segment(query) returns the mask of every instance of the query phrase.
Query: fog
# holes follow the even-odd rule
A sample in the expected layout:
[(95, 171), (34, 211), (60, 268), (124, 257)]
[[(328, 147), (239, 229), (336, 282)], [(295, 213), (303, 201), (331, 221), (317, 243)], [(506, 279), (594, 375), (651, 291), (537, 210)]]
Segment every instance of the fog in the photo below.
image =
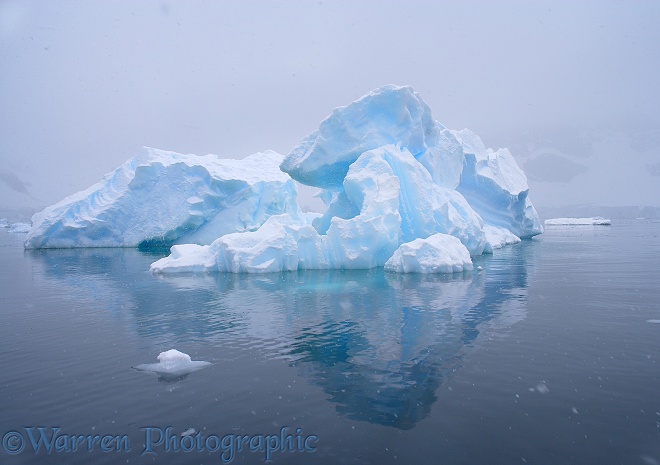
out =
[(237, 158), (269, 148), (285, 154), (337, 106), (345, 105), (383, 84), (411, 85), (424, 98), (438, 121), (451, 129), (471, 128), (492, 148), (509, 147), (528, 177), (535, 205), (660, 205), (660, 91), (660, 3), (612, 1), (499, 1), (416, 2), (412, 1), (50, 1), (0, 0), (0, 216), (26, 216), (100, 180), (145, 145), (174, 151)]

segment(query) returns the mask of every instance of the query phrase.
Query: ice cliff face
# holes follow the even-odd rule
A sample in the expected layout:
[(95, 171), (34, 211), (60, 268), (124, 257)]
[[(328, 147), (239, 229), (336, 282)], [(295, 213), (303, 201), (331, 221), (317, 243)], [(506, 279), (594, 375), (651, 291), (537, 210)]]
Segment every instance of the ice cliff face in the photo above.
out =
[[(171, 255), (153, 263), (151, 270), (158, 273), (230, 271), (259, 273), (303, 269), (354, 269), (382, 266), (398, 272), (453, 272), (472, 269), (471, 257), (543, 232), (540, 221), (529, 199), (526, 177), (507, 150), (487, 150), (480, 139), (469, 130), (451, 131), (434, 120), (428, 107), (410, 87), (387, 86), (377, 89), (345, 107), (338, 108), (284, 158), (272, 152), (257, 154), (240, 161), (178, 155), (149, 149), (113, 173), (106, 180), (36, 215), (26, 247), (127, 246), (154, 243), (172, 243)], [(302, 214), (295, 201), (295, 180), (318, 188), (327, 207), (324, 214)]]
[(429, 174), (407, 150), (388, 145), (363, 153), (349, 168), (343, 181), (341, 193), (328, 210), (342, 215), (308, 216), (306, 221), (300, 221), (288, 215), (270, 217), (258, 231), (225, 235), (207, 247), (174, 246), (172, 255), (152, 264), (152, 270), (161, 273), (188, 271), (270, 272), (303, 269), (360, 269), (383, 266), (401, 244), (438, 233), (454, 235), (465, 256), (480, 255), (488, 245), (483, 230), (483, 222), (460, 194), (433, 184)]
[(447, 132), (443, 126), (433, 120), (430, 109), (422, 99), (409, 87), (386, 86), (373, 91), (347, 106), (338, 108), (320, 124), (319, 129), (308, 136), (292, 150), (282, 164), (282, 169), (301, 183), (328, 189), (340, 189), (349, 167), (363, 152), (387, 145), (394, 145), (406, 149), (424, 164), (434, 177), (434, 183), (453, 190), (458, 184), (462, 167), (462, 153), (448, 149)]
[[(432, 186), (458, 191), (487, 224), (507, 229), (519, 237), (530, 237), (543, 231), (537, 214), (528, 198), (529, 189), (525, 176), (507, 149), (494, 152), (486, 148), (480, 138), (468, 130), (450, 131), (433, 119), (429, 108), (411, 87), (386, 86), (375, 90), (347, 106), (338, 108), (320, 124), (319, 129), (305, 138), (286, 158), (280, 167), (301, 183), (326, 189), (323, 198), (331, 200), (324, 224), (333, 216), (339, 216), (351, 211), (352, 205), (346, 204), (342, 184), (349, 167), (366, 151), (387, 145), (392, 145), (410, 152), (418, 163), (412, 171), (423, 169), (430, 175), (430, 179), (416, 179), (419, 190)], [(412, 207), (422, 210), (425, 206), (418, 204)], [(426, 237), (430, 234), (420, 233), (414, 237)], [(406, 176), (411, 170), (397, 172)]]
[(508, 150), (503, 148), (495, 152), (486, 148), (480, 138), (468, 129), (460, 131), (452, 131), (452, 134), (461, 145), (463, 156), (463, 169), (457, 190), (463, 194), (475, 211), (490, 225), (507, 229), (517, 236), (525, 238), (540, 234), (543, 230), (538, 215), (528, 196), (529, 190), (526, 177)]
[(277, 168), (284, 157), (272, 151), (251, 155), (242, 160), (223, 160), (211, 155), (204, 156), (186, 155), (144, 147), (137, 155), (89, 189), (71, 196), (35, 215), (32, 219), (33, 224), (25, 243), (25, 248), (117, 247), (159, 246), (180, 243), (209, 244), (220, 236), (231, 232), (255, 230), (272, 214), (290, 213), (294, 216), (301, 214), (296, 199), (295, 183)]

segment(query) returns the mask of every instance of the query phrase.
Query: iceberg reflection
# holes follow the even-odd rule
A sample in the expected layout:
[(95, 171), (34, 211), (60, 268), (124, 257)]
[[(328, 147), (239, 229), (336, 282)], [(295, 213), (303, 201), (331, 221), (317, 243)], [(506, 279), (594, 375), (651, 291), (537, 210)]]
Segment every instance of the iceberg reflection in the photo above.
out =
[(152, 339), (157, 345), (173, 345), (192, 340), (215, 346), (257, 349), (272, 358), (284, 359), (302, 375), (324, 390), (339, 413), (351, 419), (408, 429), (427, 416), (435, 400), (438, 387), (461, 368), (463, 356), (479, 344), (481, 334), (502, 331), (525, 318), (527, 293), (536, 245), (534, 241), (524, 241), (475, 262), (482, 270), (450, 275), (431, 275), (387, 273), (383, 269), (306, 271), (256, 275), (227, 274), (207, 275), (183, 275), (155, 278), (146, 270), (153, 257), (132, 249), (46, 250), (28, 252), (31, 259), (42, 267), (41, 276), (61, 287), (70, 288), (75, 298), (97, 302), (123, 319), (136, 337)]

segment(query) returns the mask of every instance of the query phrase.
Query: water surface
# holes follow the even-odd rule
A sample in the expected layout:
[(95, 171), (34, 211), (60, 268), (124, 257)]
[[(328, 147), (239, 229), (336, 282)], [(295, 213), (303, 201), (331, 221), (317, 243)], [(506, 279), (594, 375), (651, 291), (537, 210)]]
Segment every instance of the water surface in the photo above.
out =
[[(0, 231), (0, 289), (2, 293), (0, 336), (0, 434), (4, 434), (0, 463), (224, 463), (265, 463), (265, 453), (243, 449), (232, 456), (208, 449), (204, 437), (275, 436), (284, 431), (295, 441), (313, 436), (308, 448), (272, 452), (271, 463), (302, 464), (613, 464), (660, 464), (660, 323), (660, 225), (656, 223), (629, 223), (603, 227), (548, 227), (544, 235), (475, 260), (474, 272), (433, 276), (388, 274), (381, 269), (361, 271), (311, 271), (262, 275), (198, 275), (154, 277), (147, 268), (163, 254), (127, 249), (46, 250), (23, 251), (19, 237)], [(27, 429), (59, 427), (60, 435), (127, 437), (131, 449), (108, 452), (81, 444), (76, 452), (33, 450)], [(134, 371), (136, 365), (155, 362), (158, 353), (173, 348), (214, 365), (175, 380)], [(147, 435), (169, 428), (175, 438), (169, 451), (160, 446), (145, 454)], [(202, 447), (184, 453), (181, 440), (183, 432), (203, 442)], [(14, 455), (9, 453), (22, 437), (24, 448)]]

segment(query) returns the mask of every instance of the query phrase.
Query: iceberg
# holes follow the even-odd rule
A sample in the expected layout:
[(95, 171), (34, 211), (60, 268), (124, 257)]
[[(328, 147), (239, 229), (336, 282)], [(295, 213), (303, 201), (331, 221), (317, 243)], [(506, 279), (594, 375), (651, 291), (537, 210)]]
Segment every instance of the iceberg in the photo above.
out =
[(33, 216), (31, 229), (25, 243), (25, 248), (120, 247), (170, 246), (179, 243), (209, 244), (222, 235), (230, 232), (254, 230), (263, 224), (270, 215), (288, 212), (296, 216), (300, 211), (296, 198), (297, 193), (294, 181), (278, 168), (283, 156), (273, 151), (253, 154), (241, 160), (221, 159), (213, 155), (200, 156), (175, 153), (146, 147), (99, 183), (86, 190), (73, 195)]
[(178, 243), (209, 244), (218, 237), (231, 232), (256, 230), (272, 214), (290, 213), (295, 216), (300, 212), (296, 199), (297, 192), (294, 181), (278, 168), (284, 156), (272, 151), (251, 155), (242, 160), (229, 160), (210, 155), (202, 156), (186, 155), (145, 147), (135, 156), (94, 186), (69, 197), (33, 216), (32, 225), (25, 243), (26, 248), (120, 247), (169, 246)]
[(343, 210), (332, 205), (340, 203), (359, 213), (348, 217), (309, 215), (302, 221), (287, 215), (271, 216), (258, 231), (227, 234), (208, 246), (173, 246), (171, 255), (152, 264), (151, 271), (162, 274), (197, 271), (258, 273), (304, 269), (366, 269), (384, 265), (402, 243), (439, 233), (454, 235), (468, 255), (480, 255), (488, 246), (483, 230), (483, 223), (461, 195), (432, 183), (429, 173), (407, 150), (389, 145), (363, 153), (350, 167), (345, 177), (341, 194), (332, 202), (328, 211), (333, 212)]
[(175, 379), (183, 377), (193, 372), (211, 365), (211, 362), (201, 361), (193, 361), (189, 355), (175, 349), (171, 349), (160, 353), (157, 358), (159, 363), (143, 364), (133, 367), (139, 371), (152, 372), (157, 374), (163, 379)]
[(29, 223), (16, 222), (18, 223), (13, 223), (9, 225), (9, 232), (15, 234), (26, 234), (30, 231), (31, 227)]
[(590, 217), (588, 218), (559, 218), (549, 219), (545, 220), (545, 225), (549, 226), (570, 225), (611, 225), (611, 220), (606, 218), (600, 217)]
[[(387, 86), (374, 90), (349, 105), (338, 108), (284, 157), (274, 152), (259, 153), (242, 160), (224, 160), (146, 149), (98, 184), (33, 216), (33, 225), (25, 247), (89, 247), (159, 245), (171, 245), (171, 254), (150, 265), (152, 273), (202, 272), (263, 273), (311, 269), (363, 269), (385, 266), (389, 271), (439, 273), (472, 270), (472, 258), (541, 233), (543, 228), (530, 199), (526, 177), (508, 150), (487, 150), (480, 138), (469, 130), (451, 131), (433, 119), (430, 108), (411, 87)], [(296, 201), (296, 181), (317, 188), (326, 208), (323, 213), (303, 213)]]

